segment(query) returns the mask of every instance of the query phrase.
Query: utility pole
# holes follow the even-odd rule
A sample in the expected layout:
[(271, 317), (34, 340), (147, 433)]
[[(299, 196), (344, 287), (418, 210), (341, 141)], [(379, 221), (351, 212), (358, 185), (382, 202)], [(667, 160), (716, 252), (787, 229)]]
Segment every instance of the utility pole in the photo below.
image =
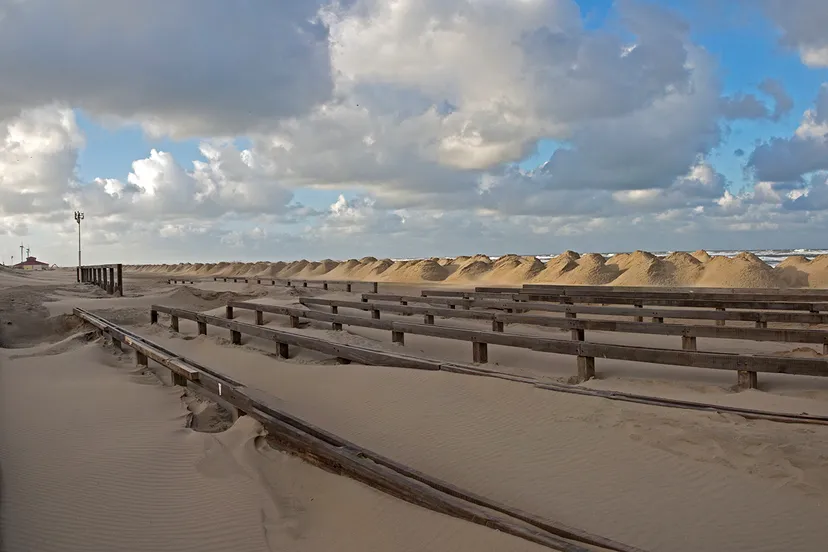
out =
[(21, 244), (20, 249), (20, 257), (21, 261), (20, 261), (22, 264), (23, 260), (24, 246), (25, 245)]
[(85, 217), (84, 213), (77, 210), (74, 214), (74, 218), (78, 225), (78, 262), (77, 279), (79, 283), (81, 279), (82, 262), (81, 255), (81, 222)]
[(30, 255), (30, 247), (27, 247), (26, 249), (26, 253), (27, 259)]

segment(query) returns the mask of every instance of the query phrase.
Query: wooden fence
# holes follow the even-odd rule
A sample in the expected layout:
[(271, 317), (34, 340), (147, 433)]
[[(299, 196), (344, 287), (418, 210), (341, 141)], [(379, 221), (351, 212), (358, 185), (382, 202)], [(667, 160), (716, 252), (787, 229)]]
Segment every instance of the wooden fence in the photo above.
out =
[(751, 310), (728, 311), (725, 307), (717, 307), (713, 310), (699, 308), (693, 309), (646, 309), (641, 306), (625, 307), (598, 305), (564, 304), (542, 301), (531, 302), (508, 299), (441, 297), (427, 297), (385, 294), (362, 294), (362, 302), (379, 301), (394, 301), (402, 304), (415, 303), (425, 303), (435, 305), (444, 305), (451, 309), (460, 307), (464, 309), (477, 308), (487, 308), (500, 309), (509, 313), (527, 311), (560, 312), (574, 318), (579, 314), (606, 316), (631, 316), (636, 322), (642, 322), (645, 316), (662, 323), (664, 319), (683, 319), (712, 320), (723, 326), (728, 321), (754, 322), (757, 328), (766, 328), (768, 323), (824, 324), (828, 323), (828, 312), (791, 312)]
[(603, 320), (576, 319), (576, 313), (567, 312), (567, 318), (556, 318), (542, 315), (510, 314), (496, 311), (476, 310), (463, 310), (372, 302), (363, 302), (314, 298), (299, 298), (300, 303), (307, 306), (329, 306), (332, 313), (337, 313), (339, 308), (348, 308), (371, 312), (374, 319), (378, 319), (382, 311), (406, 315), (423, 314), (425, 324), (434, 324), (434, 317), (492, 320), (492, 331), (503, 332), (506, 324), (522, 324), (571, 330), (573, 339), (583, 340), (585, 331), (602, 331), (671, 336), (680, 336), (683, 350), (697, 350), (697, 338), (737, 339), (741, 340), (821, 344), (824, 354), (828, 355), (828, 331), (823, 330), (728, 327), (679, 324), (665, 324), (662, 317), (653, 317), (652, 323)]
[(274, 286), (278, 283), (283, 284), (287, 287), (309, 287), (316, 284), (325, 290), (329, 290), (331, 286), (342, 286), (346, 292), (351, 292), (354, 286), (363, 284), (369, 286), (373, 293), (378, 293), (378, 282), (374, 281), (325, 280), (292, 279), (294, 278), (283, 279), (252, 277), (220, 277), (213, 277), (213, 281), (232, 282), (236, 283), (240, 282), (249, 283), (254, 282), (260, 285), (264, 282)]
[[(227, 319), (232, 319), (234, 309), (242, 308), (256, 311), (256, 322), (262, 325), (264, 312), (291, 316), (293, 326), (298, 326), (298, 319), (302, 318), (331, 323), (333, 329), (341, 330), (343, 325), (360, 326), (391, 331), (393, 343), (404, 344), (404, 333), (472, 342), (472, 362), (483, 364), (488, 362), (487, 344), (529, 349), (536, 351), (577, 356), (578, 381), (585, 381), (595, 376), (595, 358), (600, 358), (733, 371), (738, 372), (738, 385), (742, 388), (756, 388), (758, 372), (779, 373), (818, 376), (828, 376), (828, 361), (822, 358), (798, 358), (714, 352), (701, 352), (585, 342), (581, 331), (576, 340), (565, 340), (534, 336), (506, 334), (502, 332), (469, 330), (434, 326), (430, 324), (416, 324), (321, 312), (282, 306), (247, 302), (234, 302), (227, 305)], [(188, 316), (199, 323), (199, 333), (206, 333), (206, 327), (200, 325), (217, 318), (166, 307), (152, 306), (151, 319), (157, 321), (157, 311), (175, 315), (170, 324), (175, 330), (178, 326), (177, 316)], [(232, 330), (230, 339), (235, 343), (240, 343), (240, 330)]]
[(83, 283), (90, 283), (99, 286), (111, 295), (116, 294), (123, 297), (123, 264), (112, 264), (109, 265), (82, 266), (80, 269), (80, 281)]

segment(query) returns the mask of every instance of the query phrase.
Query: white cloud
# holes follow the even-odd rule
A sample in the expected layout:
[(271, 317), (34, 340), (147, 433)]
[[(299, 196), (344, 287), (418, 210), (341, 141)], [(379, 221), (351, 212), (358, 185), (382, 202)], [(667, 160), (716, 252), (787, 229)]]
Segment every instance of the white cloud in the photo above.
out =
[(767, 12), (772, 21), (778, 26), (782, 34), (780, 39), (783, 44), (798, 50), (803, 63), (812, 67), (828, 67), (828, 34), (826, 30), (828, 26), (828, 4), (822, 0), (763, 0)]

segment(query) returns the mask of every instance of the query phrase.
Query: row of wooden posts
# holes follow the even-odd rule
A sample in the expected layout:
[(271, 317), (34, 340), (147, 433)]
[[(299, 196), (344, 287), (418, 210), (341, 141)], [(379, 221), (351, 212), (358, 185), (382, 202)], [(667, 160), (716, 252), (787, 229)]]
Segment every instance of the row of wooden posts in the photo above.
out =
[(109, 265), (83, 266), (78, 269), (78, 280), (82, 283), (90, 283), (102, 288), (111, 295), (123, 296), (123, 264), (111, 264)]

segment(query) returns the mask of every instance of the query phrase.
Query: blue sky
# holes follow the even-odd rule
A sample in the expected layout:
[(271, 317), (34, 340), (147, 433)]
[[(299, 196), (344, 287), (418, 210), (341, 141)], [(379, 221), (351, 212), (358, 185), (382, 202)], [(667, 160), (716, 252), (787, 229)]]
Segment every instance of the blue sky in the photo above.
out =
[[(735, 121), (728, 125), (722, 144), (711, 153), (711, 160), (736, 191), (751, 187), (752, 182), (744, 173), (745, 156), (740, 157), (734, 154), (738, 149), (749, 154), (757, 142), (788, 133), (796, 127), (804, 110), (811, 106), (820, 84), (828, 79), (828, 70), (815, 70), (802, 65), (797, 52), (780, 48), (776, 40), (778, 34), (769, 21), (753, 10), (746, 10), (742, 2), (729, 4), (708, 0), (669, 0), (651, 3), (674, 10), (687, 19), (694, 40), (717, 58), (720, 64), (720, 76), (725, 94), (756, 92), (757, 85), (767, 77), (776, 78), (783, 82), (794, 101), (794, 108), (778, 121)], [(89, 181), (97, 177), (126, 180), (134, 160), (146, 157), (153, 148), (169, 152), (188, 170), (192, 160), (204, 160), (199, 151), (199, 139), (178, 141), (148, 137), (137, 125), (129, 128), (107, 128), (78, 110), (78, 123), (86, 136), (86, 147), (80, 151), (78, 173), (82, 181)], [(598, 28), (613, 23), (613, 0), (578, 0), (586, 28)], [(358, 194), (354, 190), (298, 189), (295, 201), (317, 209), (326, 209), (342, 192), (348, 199)], [(531, 169), (543, 164), (557, 148), (566, 145), (553, 140), (540, 140), (537, 151), (518, 164), (523, 168)], [(713, 18), (711, 14), (725, 15), (723, 19)]]
[[(828, 41), (828, 3), (823, 0), (555, 0), (348, 2), (331, 13), (328, 0), (281, 0), (241, 10), (219, 0), (159, 1), (149, 11), (128, 0), (82, 3), (29, 0), (0, 20), (0, 48), (20, 54), (0, 61), (0, 135), (13, 138), (0, 141), (0, 250), (25, 240), (57, 257), (68, 255), (60, 244), (76, 231), (66, 212), (86, 210), (88, 237), (103, 257), (127, 242), (135, 255), (239, 257), (407, 256), (583, 250), (816, 247), (828, 225)], [(775, 116), (776, 99), (792, 106)], [(544, 171), (532, 171), (554, 156)]]

